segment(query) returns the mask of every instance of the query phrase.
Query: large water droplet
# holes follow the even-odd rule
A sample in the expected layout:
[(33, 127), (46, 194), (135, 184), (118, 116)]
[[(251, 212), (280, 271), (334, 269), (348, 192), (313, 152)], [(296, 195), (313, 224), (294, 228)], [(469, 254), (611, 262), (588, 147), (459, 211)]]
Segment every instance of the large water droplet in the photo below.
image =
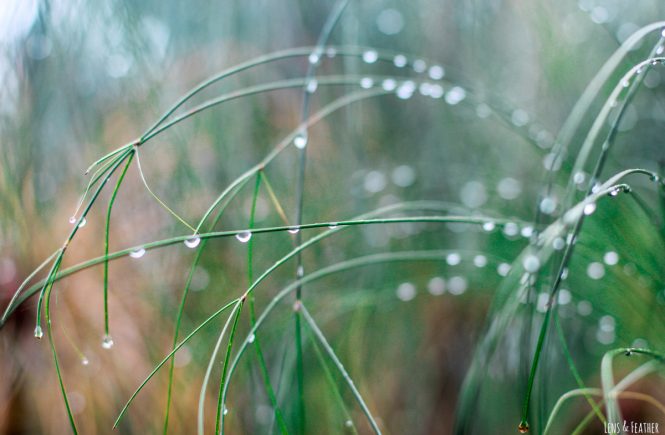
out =
[(114, 344), (114, 342), (111, 336), (109, 335), (105, 335), (103, 338), (102, 343), (102, 347), (107, 350), (112, 348)]
[(294, 141), (294, 145), (299, 149), (303, 149), (306, 147), (308, 140), (308, 136), (306, 131), (301, 131), (295, 136)]
[(378, 53), (374, 50), (367, 50), (362, 54), (362, 58), (365, 63), (371, 64), (377, 61), (378, 57)]
[(37, 325), (34, 330), (34, 335), (37, 339), (41, 339), (43, 336), (43, 331), (41, 327), (42, 326)]
[(185, 240), (184, 242), (185, 246), (191, 249), (195, 248), (196, 247), (200, 244), (201, 239), (197, 236), (194, 236), (190, 238)]
[(596, 209), (596, 204), (592, 202), (593, 203), (589, 203), (584, 206), (583, 213), (588, 216), (594, 213)]
[(87, 222), (87, 221), (85, 217), (82, 217), (78, 225), (79, 228), (81, 228), (85, 226)]
[(241, 242), (242, 243), (246, 243), (250, 240), (252, 235), (250, 231), (243, 231), (235, 235), (237, 240)]
[(297, 234), (300, 230), (300, 228), (296, 227), (292, 227), (288, 229), (288, 232), (291, 234)]
[(143, 257), (145, 255), (146, 251), (144, 248), (139, 248), (130, 252), (129, 256), (136, 259)]

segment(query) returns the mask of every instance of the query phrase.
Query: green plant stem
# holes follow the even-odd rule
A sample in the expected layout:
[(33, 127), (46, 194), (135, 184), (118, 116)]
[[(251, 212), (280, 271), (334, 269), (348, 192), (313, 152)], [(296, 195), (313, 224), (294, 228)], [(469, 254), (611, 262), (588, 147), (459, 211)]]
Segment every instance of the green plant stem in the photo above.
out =
[(222, 398), (222, 394), (224, 387), (228, 381), (227, 376), (228, 366), (230, 358), (235, 337), (235, 334), (242, 309), (245, 299), (241, 298), (238, 303), (230, 333), (226, 352), (222, 368), (218, 397), (217, 410), (215, 422), (215, 434), (218, 435), (220, 431), (221, 416), (226, 414), (226, 405)]

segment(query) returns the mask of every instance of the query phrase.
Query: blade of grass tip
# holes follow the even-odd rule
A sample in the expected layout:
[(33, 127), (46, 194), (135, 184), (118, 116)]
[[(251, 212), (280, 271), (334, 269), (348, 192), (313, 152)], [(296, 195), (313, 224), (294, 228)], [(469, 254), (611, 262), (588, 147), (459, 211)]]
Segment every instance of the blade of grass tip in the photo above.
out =
[[(317, 42), (316, 51), (310, 56), (306, 78), (306, 84), (302, 94), (301, 124), (305, 122), (309, 115), (310, 93), (308, 88), (311, 80), (315, 76), (318, 63), (320, 59), (322, 50), (347, 5), (350, 0), (338, 0), (328, 16), (321, 31)], [(306, 412), (304, 394), (304, 369), (300, 312), (296, 310), (294, 311), (297, 364), (298, 406), (298, 433), (303, 434), (306, 430)], [(306, 128), (301, 134), (304, 141), (301, 146), (296, 143), (299, 149), (298, 178), (296, 192), (296, 225), (301, 225), (304, 205), (304, 184), (305, 180), (307, 140), (308, 134)], [(301, 255), (299, 252), (296, 256), (296, 279), (301, 278), (303, 265)], [(302, 295), (302, 287), (296, 289), (296, 303), (300, 302)], [(295, 236), (296, 245), (300, 245), (303, 237), (299, 231)]]
[[(555, 325), (561, 346), (569, 368), (580, 390), (584, 390), (586, 387), (578, 371), (567, 344), (563, 330), (561, 326), (559, 317), (555, 311), (554, 317)], [(604, 426), (607, 422), (602, 412), (590, 395), (584, 395), (587, 401), (598, 418)]]
[[(120, 187), (129, 168), (133, 159), (134, 152), (131, 152), (128, 157), (124, 167), (118, 178), (116, 185), (109, 200), (106, 219), (104, 245), (104, 255), (107, 257), (109, 253), (109, 240), (111, 216), (111, 212)], [(104, 321), (105, 339), (110, 337), (109, 324), (108, 297), (108, 282), (109, 262), (108, 259), (104, 261), (103, 276), (103, 301)]]
[(209, 361), (203, 380), (199, 395), (197, 418), (197, 430), (199, 435), (204, 435), (205, 409), (205, 401), (207, 389), (214, 364), (217, 358), (218, 353), (229, 326), (231, 322), (235, 317), (241, 303), (241, 299), (235, 299), (233, 308), (222, 329), (217, 340)]
[[(552, 427), (556, 416), (563, 405), (566, 401), (572, 398), (579, 396), (589, 397), (593, 394), (594, 395), (602, 395), (602, 391), (598, 388), (581, 388), (569, 391), (560, 396), (552, 410), (549, 417), (542, 435), (547, 435)], [(599, 408), (591, 398), (591, 402), (593, 402), (593, 409)]]
[(0, 327), (5, 323), (8, 317), (12, 310), (13, 306), (23, 290), (32, 279), (43, 269), (60, 253), (60, 248), (54, 252), (35, 269), (31, 272), (19, 286), (6, 308), (0, 321)]
[(307, 332), (318, 360), (324, 372), (326, 380), (333, 392), (336, 401), (341, 410), (345, 420), (344, 423), (345, 428), (350, 429), (352, 433), (357, 434), (357, 431), (350, 414), (347, 408), (338, 386), (324, 358), (324, 356), (318, 344), (314, 338), (311, 329), (307, 328)]
[[(203, 252), (209, 239), (204, 238), (198, 247), (187, 277), (176, 315), (172, 348), (176, 347), (181, 325), (182, 317), (187, 299), (190, 290), (193, 277)], [(163, 434), (166, 435), (168, 428), (170, 412), (170, 407), (172, 395), (175, 362), (172, 357), (169, 367), (166, 407), (164, 421)], [(214, 229), (224, 213), (227, 206), (243, 188), (246, 183), (241, 183), (235, 191), (230, 194), (220, 208), (210, 227), (212, 231)]]
[(238, 303), (239, 299), (234, 299), (226, 304), (216, 311), (194, 329), (168, 354), (158, 363), (130, 397), (120, 412), (114, 423), (113, 428), (116, 428), (120, 421), (123, 417), (136, 396), (165, 363), (169, 361), (177, 351), (202, 329), (230, 307), (234, 306)]
[(224, 387), (227, 381), (228, 383), (227, 375), (228, 367), (239, 319), (245, 299), (241, 298), (238, 304), (238, 308), (235, 313), (233, 323), (230, 332), (225, 356), (222, 368), (222, 373), (220, 379), (215, 424), (215, 434), (219, 435), (220, 432), (221, 416), (227, 413), (227, 409), (225, 401), (222, 400)]
[[(54, 282), (66, 250), (81, 225), (83, 221), (109, 179), (129, 152), (124, 152), (112, 167), (109, 172), (99, 185), (90, 200), (80, 217), (72, 229), (68, 237), (57, 255), (53, 265), (43, 283), (43, 287), (40, 293), (37, 304), (35, 335), (40, 339), (43, 333), (41, 326), (41, 314), (43, 302), (45, 296), (50, 296), (50, 290)], [(47, 309), (46, 315), (48, 319), (49, 314)]]
[(348, 385), (375, 433), (377, 434), (381, 434), (381, 430), (379, 429), (378, 425), (364, 401), (360, 393), (355, 386), (353, 381), (332, 348), (327, 341), (324, 335), (302, 302), (300, 302), (299, 310), (301, 310), (304, 318), (309, 326), (312, 330), (329, 357)]
[[(256, 354), (263, 383), (274, 413), (275, 418), (282, 434), (289, 433), (281, 411), (278, 405), (260, 343), (259, 335), (254, 335), (254, 347)], [(255, 186), (253, 194), (248, 228), (251, 232), (254, 228), (256, 206), (261, 183), (263, 179), (263, 170), (257, 173)], [(251, 237), (248, 243), (247, 259), (248, 281), (249, 286), (253, 281), (253, 247), (254, 241)], [(249, 297), (249, 303), (250, 323), (253, 327), (256, 323), (255, 302), (255, 295), (252, 293)]]
[(153, 198), (169, 213), (189, 229), (195, 232), (197, 231), (181, 217), (175, 212), (158, 197), (152, 190), (149, 186), (142, 170), (138, 149), (137, 147), (135, 151), (136, 155), (137, 165), (139, 171), (140, 177), (146, 189)]

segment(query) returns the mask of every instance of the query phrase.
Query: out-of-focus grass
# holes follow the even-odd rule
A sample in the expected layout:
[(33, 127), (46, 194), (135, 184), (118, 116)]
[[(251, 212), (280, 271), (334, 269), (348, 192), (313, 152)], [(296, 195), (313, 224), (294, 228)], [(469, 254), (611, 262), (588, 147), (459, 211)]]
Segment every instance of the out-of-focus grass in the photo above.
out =
[[(608, 2), (553, 3), (349, 2), (334, 28), (316, 71), (318, 85), (311, 95), (310, 115), (351, 93), (391, 91), (343, 107), (308, 128), (301, 223), (327, 223), (322, 228), (251, 235), (251, 271), (248, 275), (248, 246), (232, 236), (208, 239), (196, 266), (189, 272), (195, 253), (181, 243), (109, 262), (109, 328), (115, 345), (104, 350), (103, 262), (54, 283), (51, 302), (53, 336), (72, 412), (81, 433), (107, 433), (130, 395), (173, 347), (174, 325), (184, 287), (189, 287), (179, 333), (181, 340), (224, 304), (241, 296), (255, 279), (296, 246), (337, 223), (394, 203), (423, 200), (444, 202), (439, 209), (412, 210), (390, 216), (446, 215), (499, 218), (496, 224), (401, 222), (349, 226), (302, 252), (303, 277), (364, 256), (435, 250), (438, 260), (376, 262), (309, 282), (302, 289), (303, 304), (319, 330), (302, 318), (302, 363), (298, 362), (291, 294), (279, 303), (256, 334), (262, 356), (250, 344), (235, 367), (227, 392), (225, 426), (228, 433), (300, 432), (317, 433), (372, 432), (370, 424), (338, 368), (342, 364), (379, 427), (386, 433), (450, 433), (455, 422), (459, 433), (512, 433), (522, 418), (530, 371), (535, 373), (527, 417), (532, 431), (541, 434), (560, 395), (580, 387), (606, 388), (607, 366), (601, 364), (604, 353), (617, 347), (663, 349), (663, 187), (641, 174), (625, 178), (632, 192), (599, 198), (580, 230), (550, 311), (548, 304), (564, 250), (551, 249), (558, 236), (555, 222), (595, 184), (631, 167), (662, 173), (663, 66), (645, 67), (622, 118), (598, 180), (590, 179), (611, 125), (604, 121), (587, 161), (578, 160), (584, 139), (613, 88), (633, 65), (658, 53), (660, 29), (646, 36), (592, 96), (594, 100), (565, 144), (554, 141), (572, 108), (603, 63), (634, 30), (665, 15), (658, 1), (633, 5)], [(140, 136), (173, 102), (206, 77), (251, 58), (289, 48), (315, 45), (335, 2), (271, 2), (255, 8), (240, 3), (221, 6), (203, 2), (80, 5), (63, 2), (5, 6), (2, 16), (12, 17), (2, 38), (0, 225), (0, 297), (3, 310), (22, 280), (61, 244), (72, 227), (68, 221), (88, 180), (81, 173), (98, 157)], [(152, 191), (183, 220), (194, 227), (226, 187), (262, 159), (301, 122), (306, 79), (292, 88), (254, 95), (222, 104), (179, 123), (140, 147), (141, 170)], [(47, 342), (33, 339), (36, 296), (18, 306), (0, 332), (0, 426), (5, 433), (64, 433), (69, 428)], [(258, 191), (251, 176), (214, 226), (210, 218), (200, 232), (297, 225), (301, 151), (289, 141), (284, 151), (263, 169)], [(192, 232), (147, 192), (134, 158), (110, 212), (109, 253)], [(175, 354), (169, 433), (195, 433), (201, 383), (228, 311), (205, 327)], [(185, 110), (224, 94), (256, 85), (306, 77), (309, 48), (302, 55), (260, 65), (210, 87), (187, 104)], [(157, 432), (163, 427), (169, 376), (168, 362), (141, 391), (118, 426), (122, 433)], [(64, 255), (62, 270), (103, 254), (107, 208), (117, 176), (109, 181)], [(255, 287), (256, 318), (299, 275), (295, 256)], [(227, 342), (222, 339), (204, 399), (205, 429), (213, 431)], [(551, 433), (572, 433), (592, 408), (582, 395), (560, 405)], [(624, 419), (663, 422), (656, 406), (642, 400), (619, 400)], [(662, 377), (656, 368), (629, 390), (662, 401)], [(232, 364), (252, 325), (248, 306), (242, 306), (228, 363)], [(650, 357), (616, 355), (613, 367), (616, 382)], [(420, 86), (438, 79), (443, 65), (443, 95)], [(402, 80), (412, 80), (416, 88), (410, 98), (399, 98)], [(534, 362), (541, 325), (548, 320), (536, 372)], [(532, 233), (552, 234), (548, 247), (540, 247)], [(270, 381), (281, 416), (275, 414), (265, 381)], [(587, 432), (604, 430), (592, 414)], [(324, 77), (334, 77), (348, 84), (328, 86)], [(302, 377), (303, 419), (297, 378)], [(580, 386), (571, 372), (571, 362), (579, 373)], [(625, 89), (609, 121), (621, 108)], [(560, 159), (552, 152), (566, 145)]]

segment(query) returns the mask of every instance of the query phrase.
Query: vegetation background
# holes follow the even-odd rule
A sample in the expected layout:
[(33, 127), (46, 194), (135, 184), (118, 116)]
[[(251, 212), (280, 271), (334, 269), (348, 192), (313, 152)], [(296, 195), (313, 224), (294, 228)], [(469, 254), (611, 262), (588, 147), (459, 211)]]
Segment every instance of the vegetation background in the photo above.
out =
[[(477, 223), (403, 222), (350, 226), (303, 252), (304, 275), (348, 259), (389, 252), (436, 251), (436, 261), (381, 262), (328, 276), (303, 287), (303, 300), (385, 433), (514, 433), (521, 419), (531, 366), (559, 262), (542, 253), (530, 264), (530, 240), (585, 196), (603, 141), (595, 143), (588, 159), (578, 160), (584, 138), (625, 73), (659, 49), (660, 30), (647, 34), (626, 56), (596, 93), (561, 155), (555, 153), (558, 135), (576, 102), (607, 59), (635, 30), (665, 17), (664, 2), (595, 0), (563, 1), (350, 0), (333, 28), (315, 72), (319, 82), (243, 97), (214, 107), (169, 129), (141, 147), (141, 170), (152, 191), (186, 222), (194, 225), (228, 184), (258, 163), (302, 122), (304, 87), (311, 86), (309, 114), (361, 89), (362, 78), (372, 78), (373, 88), (390, 90), (390, 80), (413, 80), (411, 94), (390, 93), (349, 103), (310, 127), (307, 134), (302, 223), (326, 223), (320, 228), (252, 235), (250, 246), (254, 279), (289, 251), (300, 236), (305, 241), (335, 223), (406, 201), (432, 201), (437, 206), (389, 216), (464, 215)], [(0, 7), (0, 307), (4, 310), (22, 281), (65, 240), (72, 226), (69, 220), (89, 179), (83, 172), (95, 159), (137, 138), (194, 85), (220, 71), (256, 57), (295, 47), (309, 47), (300, 55), (262, 64), (213, 85), (186, 106), (251, 86), (308, 76), (308, 58), (338, 1), (173, 2), (5, 1)], [(551, 322), (534, 385), (528, 419), (535, 433), (542, 433), (559, 396), (581, 385), (600, 388), (604, 353), (619, 347), (665, 349), (665, 247), (663, 186), (646, 176), (630, 176), (630, 194), (600, 199), (586, 218), (556, 296), (556, 322)], [(52, 306), (53, 334), (72, 412), (81, 433), (108, 433), (124, 404), (149, 373), (172, 350), (175, 318), (196, 252), (181, 244), (147, 251), (139, 260), (126, 256), (109, 263), (109, 320), (114, 346), (104, 349), (103, 266), (87, 269), (55, 283)], [(302, 371), (298, 364), (292, 295), (276, 307), (258, 336), (285, 425), (290, 433), (372, 433), (371, 425), (310, 327), (304, 326)], [(0, 330), (0, 434), (65, 433), (70, 430), (49, 345), (33, 336), (37, 297), (20, 304)], [(665, 77), (662, 65), (646, 65), (621, 117), (598, 182), (631, 167), (664, 173)], [(300, 148), (290, 145), (266, 167), (255, 199), (252, 177), (226, 208), (216, 231), (298, 224)], [(180, 333), (181, 338), (248, 287), (248, 244), (231, 237), (210, 240), (193, 270)], [(146, 190), (135, 158), (115, 199), (110, 228), (110, 252), (192, 233)], [(176, 353), (168, 433), (196, 433), (200, 386), (227, 313), (205, 327)], [(247, 351), (232, 379), (224, 424), (228, 433), (282, 432), (266, 391), (257, 355)], [(167, 365), (140, 392), (119, 425), (119, 433), (158, 433), (164, 426), (169, 377)], [(659, 366), (651, 366), (619, 406), (626, 420), (664, 422), (664, 380)], [(64, 257), (63, 268), (103, 255), (107, 207), (115, 177), (101, 193)], [(257, 314), (298, 275), (294, 258), (272, 273), (255, 291)], [(583, 397), (574, 397), (557, 411), (551, 433), (572, 433), (592, 408)], [(219, 353), (205, 397), (205, 429), (212, 432), (222, 370)], [(617, 381), (649, 360), (647, 356), (621, 357), (613, 369)], [(249, 333), (250, 317), (246, 309), (240, 315), (234, 352)], [(604, 433), (600, 419), (592, 419), (581, 431)], [(338, 77), (347, 84), (328, 86), (322, 77)], [(563, 350), (555, 325), (559, 325), (570, 352)], [(604, 135), (616, 117), (600, 121)], [(580, 374), (576, 382), (568, 355)]]

